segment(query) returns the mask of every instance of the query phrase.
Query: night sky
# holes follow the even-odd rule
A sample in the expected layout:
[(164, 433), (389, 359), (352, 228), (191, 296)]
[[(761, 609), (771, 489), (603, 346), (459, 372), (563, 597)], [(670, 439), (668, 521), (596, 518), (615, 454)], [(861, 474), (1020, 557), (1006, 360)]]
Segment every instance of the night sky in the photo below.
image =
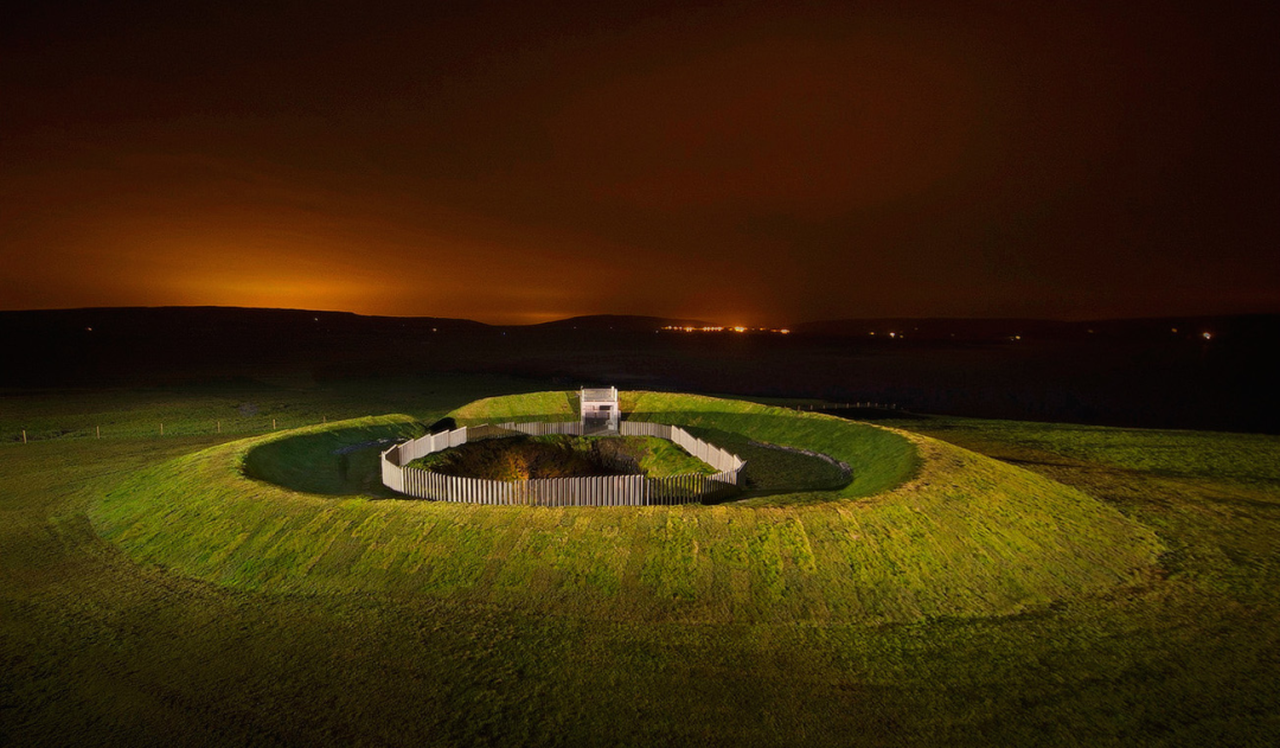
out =
[(0, 309), (138, 305), (225, 305), (306, 308), (522, 323), (593, 313), (650, 314), (750, 325), (883, 316), (1020, 316), (1062, 319), (1280, 311), (1280, 28), (1270, 3), (1133, 2), (641, 4), (218, 2), (26, 3), (7, 4), (0, 34)]

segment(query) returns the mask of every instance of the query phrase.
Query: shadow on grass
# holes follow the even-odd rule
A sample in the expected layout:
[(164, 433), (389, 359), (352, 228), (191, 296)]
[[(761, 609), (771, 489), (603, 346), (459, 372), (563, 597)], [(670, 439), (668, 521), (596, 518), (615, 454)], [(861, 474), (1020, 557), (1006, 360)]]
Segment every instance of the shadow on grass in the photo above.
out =
[(741, 487), (707, 497), (702, 503), (710, 505), (783, 494), (818, 491), (836, 491), (851, 483), (852, 473), (842, 467), (838, 460), (829, 456), (801, 451), (794, 448), (754, 441), (743, 434), (705, 427), (683, 427), (693, 436), (725, 449), (737, 455), (745, 461)]
[(296, 491), (331, 496), (365, 496), (379, 498), (390, 498), (399, 496), (381, 483), (380, 453), (393, 443), (426, 433), (421, 424), (393, 424), (388, 425), (346, 428), (288, 437), (254, 447), (245, 456), (244, 471), (249, 477), (279, 485)]
[(904, 436), (867, 424), (860, 424), (838, 418), (775, 409), (767, 412), (719, 412), (711, 410), (634, 411), (629, 416), (634, 420), (678, 424), (689, 432), (739, 455), (748, 463), (746, 470), (748, 498), (780, 494), (840, 492), (844, 498), (872, 495), (899, 485), (914, 473), (919, 461), (915, 449)]

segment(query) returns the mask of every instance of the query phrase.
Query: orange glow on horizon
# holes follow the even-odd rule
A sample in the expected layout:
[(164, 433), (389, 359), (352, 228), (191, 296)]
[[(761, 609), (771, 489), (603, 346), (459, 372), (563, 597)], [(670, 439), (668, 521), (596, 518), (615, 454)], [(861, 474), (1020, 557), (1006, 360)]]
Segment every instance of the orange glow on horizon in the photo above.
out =
[[(499, 324), (533, 324), (586, 315), (625, 314), (698, 321), (698, 333), (783, 334), (797, 321), (947, 317), (1083, 319), (1277, 311), (1277, 229), (1266, 197), (1276, 192), (1266, 158), (1276, 126), (1265, 67), (1270, 37), (1242, 38), (1248, 54), (1221, 55), (1256, 12), (1197, 14), (1046, 4), (1006, 9), (947, 5), (904, 13), (889, 7), (828, 3), (636, 10), (627, 6), (517, 13), (473, 2), (445, 12), (428, 3), (387, 14), (314, 14), (300, 27), (292, 10), (264, 6), (251, 24), (211, 6), (175, 4), (165, 18), (140, 24), (134, 11), (101, 13), (101, 28), (72, 8), (54, 8), (37, 24), (14, 27), (23, 43), (4, 62), (13, 89), (0, 128), (7, 161), (0, 173), (0, 308), (13, 310), (108, 306), (221, 305), (339, 310), (369, 315), (449, 317)], [(236, 49), (236, 65), (214, 51)], [(287, 56), (273, 40), (294, 39)]]

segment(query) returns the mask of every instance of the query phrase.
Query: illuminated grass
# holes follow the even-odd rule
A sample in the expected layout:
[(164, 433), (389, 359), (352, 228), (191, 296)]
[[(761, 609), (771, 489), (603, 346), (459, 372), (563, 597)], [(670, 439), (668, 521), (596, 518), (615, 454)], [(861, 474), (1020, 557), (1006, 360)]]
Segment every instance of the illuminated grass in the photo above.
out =
[(452, 414), (461, 425), (478, 425), (483, 423), (557, 421), (571, 421), (577, 419), (577, 393), (570, 391), (550, 391), (530, 393), (518, 396), (504, 396), (481, 399), (455, 410)]
[[(272, 437), (250, 439), (198, 452), (139, 473), (107, 495), (92, 514), (96, 528), (140, 560), (239, 588), (279, 592), (367, 592), (413, 594), (554, 610), (563, 614), (654, 620), (759, 621), (910, 621), (926, 617), (1004, 614), (1124, 582), (1149, 565), (1159, 547), (1151, 533), (1086, 495), (1036, 475), (945, 444), (827, 417), (710, 398), (643, 394), (638, 401), (645, 416), (717, 431), (750, 432), (774, 443), (824, 450), (854, 467), (854, 481), (840, 490), (717, 506), (552, 509), (322, 498), (247, 479), (240, 473), (249, 453)], [(392, 416), (300, 431), (310, 439), (332, 430), (361, 433), (410, 428), (410, 418)], [(917, 448), (924, 458), (918, 477), (906, 486), (884, 493), (915, 469)], [(498, 401), (497, 409), (521, 410), (520, 403)]]
[[(1181, 475), (1147, 471), (1101, 446), (1116, 441), (1116, 430), (1090, 430), (950, 419), (910, 424), (1068, 483), (1157, 529), (1167, 547), (1159, 571), (1138, 581), (1010, 617), (928, 618), (908, 625), (665, 622), (584, 615), (578, 608), (547, 615), (428, 594), (371, 595), (360, 585), (326, 594), (271, 594), (212, 584), (132, 559), (96, 536), (86, 514), (122, 481), (205, 450), (228, 456), (245, 448), (200, 439), (104, 439), (0, 446), (0, 743), (18, 745), (674, 745), (707, 746), (1276, 745), (1280, 733), (1280, 484), (1257, 475), (1280, 462), (1280, 437), (1146, 432), (1144, 448), (1186, 467)], [(682, 512), (645, 524), (650, 536), (674, 551), (670, 556), (635, 556), (630, 564), (670, 596), (697, 599), (700, 566), (711, 563), (743, 594), (784, 589), (790, 568), (819, 568), (807, 527), (794, 516), (754, 524), (745, 552), (722, 546), (708, 562), (691, 542), (698, 523)], [(520, 542), (555, 568), (585, 554), (629, 553), (625, 537), (580, 547), (531, 528)], [(1245, 449), (1261, 461), (1242, 476), (1223, 475), (1215, 457)], [(188, 474), (151, 502), (177, 504), (201, 485)], [(253, 492), (265, 484), (239, 477), (224, 460), (207, 476)], [(757, 563), (778, 573), (749, 587), (733, 564)], [(613, 577), (559, 577), (593, 595)], [(310, 507), (351, 504), (349, 499), (310, 496)], [(491, 575), (527, 575), (527, 567), (503, 563)], [(290, 503), (290, 492), (271, 487), (257, 497)], [(411, 428), (412, 418), (355, 428)], [(583, 522), (583, 515), (560, 514), (561, 523)], [(369, 523), (364, 537), (383, 532)], [(418, 416), (432, 422), (443, 410)]]
[(1162, 430), (954, 418), (931, 418), (925, 421), (903, 422), (909, 427), (923, 427), (942, 436), (956, 435), (976, 444), (983, 442), (1033, 451), (1049, 451), (1068, 458), (1169, 477), (1209, 478), (1245, 485), (1271, 486), (1280, 481), (1280, 461), (1275, 459), (1277, 438), (1271, 435)]

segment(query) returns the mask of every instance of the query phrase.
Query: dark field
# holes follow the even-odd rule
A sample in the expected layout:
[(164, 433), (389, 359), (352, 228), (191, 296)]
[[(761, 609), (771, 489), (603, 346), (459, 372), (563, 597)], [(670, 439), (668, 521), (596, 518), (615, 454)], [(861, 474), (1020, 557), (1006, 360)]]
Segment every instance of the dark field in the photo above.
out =
[(1280, 342), (1280, 318), (1268, 315), (1068, 323), (1020, 320), (880, 320), (803, 326), (789, 335), (655, 332), (665, 320), (619, 317), (586, 318), (539, 326), (500, 328), (463, 320), (378, 318), (326, 312), (184, 308), (169, 309), (0, 312), (0, 343), (12, 363), (0, 371), (0, 388), (208, 385), (224, 388), (259, 381), (338, 388), (361, 379), (446, 373), (480, 373), (532, 379), (562, 388), (601, 384), (637, 389), (723, 393), (728, 395), (890, 403), (914, 411), (979, 417), (1072, 422), (1107, 425), (1280, 433), (1280, 366), (1272, 352)]

